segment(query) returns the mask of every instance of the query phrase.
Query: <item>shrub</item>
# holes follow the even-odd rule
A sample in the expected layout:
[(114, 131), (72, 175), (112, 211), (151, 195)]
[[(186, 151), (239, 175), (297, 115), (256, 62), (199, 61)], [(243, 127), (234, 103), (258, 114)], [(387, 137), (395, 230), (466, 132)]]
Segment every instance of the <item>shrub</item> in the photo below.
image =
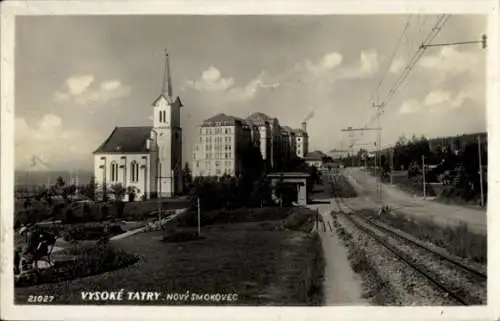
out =
[(109, 210), (108, 206), (104, 205), (101, 208), (101, 215), (102, 219), (106, 220), (109, 216)]
[(117, 218), (121, 218), (123, 217), (124, 209), (125, 205), (123, 201), (119, 200), (118, 199), (115, 203), (116, 211)]
[(66, 231), (66, 237), (65, 237), (67, 241), (72, 240), (97, 240), (101, 239), (104, 235), (111, 236), (120, 234), (124, 232), (120, 225), (115, 224), (109, 225), (107, 233), (105, 233), (105, 226), (102, 224), (84, 224), (86, 225), (81, 225), (70, 228)]
[(115, 248), (110, 245), (104, 244), (105, 245), (80, 246), (61, 251), (61, 254), (65, 254), (70, 256), (74, 256), (75, 259), (64, 264), (57, 265), (53, 268), (41, 271), (38, 278), (30, 281), (23, 279), (16, 282), (16, 286), (31, 286), (36, 284), (68, 281), (74, 279), (114, 270), (134, 263), (138, 261), (137, 257)]

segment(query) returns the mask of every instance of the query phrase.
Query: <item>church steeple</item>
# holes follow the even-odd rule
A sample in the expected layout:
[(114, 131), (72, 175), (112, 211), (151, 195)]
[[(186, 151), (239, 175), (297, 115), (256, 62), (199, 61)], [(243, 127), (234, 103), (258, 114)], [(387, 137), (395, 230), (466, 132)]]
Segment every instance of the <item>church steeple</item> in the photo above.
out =
[(173, 101), (173, 96), (172, 85), (170, 69), (169, 56), (167, 49), (165, 49), (165, 58), (164, 73), (162, 86), (162, 90), (161, 94), (164, 96), (171, 102)]

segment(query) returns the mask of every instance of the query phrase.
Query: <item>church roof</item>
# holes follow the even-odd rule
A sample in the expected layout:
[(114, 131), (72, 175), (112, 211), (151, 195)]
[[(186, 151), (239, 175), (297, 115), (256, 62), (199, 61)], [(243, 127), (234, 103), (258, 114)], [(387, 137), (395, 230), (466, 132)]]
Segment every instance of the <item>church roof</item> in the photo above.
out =
[(170, 98), (166, 95), (162, 94), (154, 100), (152, 104), (152, 106), (155, 106), (158, 102), (159, 100), (163, 98), (164, 99), (171, 105), (174, 107), (182, 107), (184, 106), (181, 101), (179, 97), (177, 97), (174, 101), (173, 98)]
[(146, 142), (151, 135), (152, 126), (135, 126), (133, 127), (115, 127), (111, 134), (109, 136), (94, 152), (94, 154), (103, 153), (148, 153)]

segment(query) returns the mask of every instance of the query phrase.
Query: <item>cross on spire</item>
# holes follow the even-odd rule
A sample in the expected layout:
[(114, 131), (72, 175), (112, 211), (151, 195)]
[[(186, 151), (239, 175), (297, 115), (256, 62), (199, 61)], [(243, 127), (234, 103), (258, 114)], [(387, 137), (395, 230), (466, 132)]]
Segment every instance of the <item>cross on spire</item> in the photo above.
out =
[(164, 49), (165, 57), (164, 74), (162, 86), (162, 90), (161, 94), (166, 96), (168, 99), (172, 99), (173, 97), (172, 84), (170, 70), (169, 58), (169, 54), (167, 49)]

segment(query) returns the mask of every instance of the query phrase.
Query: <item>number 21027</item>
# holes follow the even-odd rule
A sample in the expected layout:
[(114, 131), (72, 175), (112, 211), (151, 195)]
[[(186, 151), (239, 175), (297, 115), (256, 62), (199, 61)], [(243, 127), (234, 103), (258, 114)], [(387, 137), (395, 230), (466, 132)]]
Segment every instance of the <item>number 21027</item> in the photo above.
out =
[(54, 300), (54, 296), (48, 295), (29, 295), (27, 300), (29, 304), (30, 303), (49, 303), (53, 301)]

